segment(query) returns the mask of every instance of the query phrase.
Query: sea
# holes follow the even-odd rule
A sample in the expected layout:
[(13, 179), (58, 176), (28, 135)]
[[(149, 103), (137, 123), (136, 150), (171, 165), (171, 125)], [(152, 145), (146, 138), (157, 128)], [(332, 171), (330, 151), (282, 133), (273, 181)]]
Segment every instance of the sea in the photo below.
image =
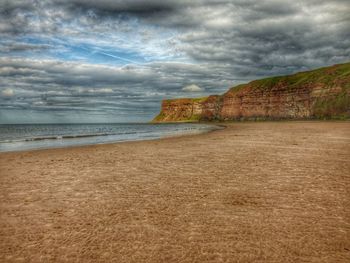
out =
[(103, 124), (100, 123), (96, 124), (0, 124), (0, 152), (20, 151), (37, 149), (56, 148), (97, 144), (102, 144), (129, 141), (148, 140), (181, 135), (197, 134), (221, 128), (215, 125), (196, 123), (157, 124), (141, 123), (109, 123)]

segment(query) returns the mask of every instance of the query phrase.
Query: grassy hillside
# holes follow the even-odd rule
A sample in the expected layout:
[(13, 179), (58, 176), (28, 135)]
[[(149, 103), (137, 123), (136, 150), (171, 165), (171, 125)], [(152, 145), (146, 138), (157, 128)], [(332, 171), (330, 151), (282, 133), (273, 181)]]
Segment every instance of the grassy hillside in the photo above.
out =
[(315, 70), (302, 72), (297, 73), (292, 75), (271, 77), (253, 81), (247, 84), (241, 84), (237, 86), (232, 87), (229, 91), (237, 91), (244, 88), (248, 85), (254, 88), (258, 89), (264, 89), (268, 90), (278, 85), (288, 85), (291, 89), (300, 86), (308, 85), (313, 84), (320, 84), (333, 85), (342, 82), (346, 82), (345, 88), (348, 89), (350, 88), (350, 63), (344, 63), (346, 64), (333, 65), (335, 66), (320, 68)]

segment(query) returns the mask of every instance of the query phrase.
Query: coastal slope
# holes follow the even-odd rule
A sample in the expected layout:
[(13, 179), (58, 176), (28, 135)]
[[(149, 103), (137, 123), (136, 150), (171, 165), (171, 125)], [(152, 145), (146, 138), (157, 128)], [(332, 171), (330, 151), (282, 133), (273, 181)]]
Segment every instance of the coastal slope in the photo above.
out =
[(242, 84), (231, 88), (225, 93), (221, 95), (213, 95), (202, 98), (192, 98), (170, 99), (162, 101), (161, 112), (153, 120), (153, 122), (209, 121), (216, 120), (222, 121), (229, 120), (291, 119), (337, 118), (344, 119), (350, 118), (350, 63), (346, 63), (295, 74), (286, 76), (281, 76), (256, 80), (246, 84)]

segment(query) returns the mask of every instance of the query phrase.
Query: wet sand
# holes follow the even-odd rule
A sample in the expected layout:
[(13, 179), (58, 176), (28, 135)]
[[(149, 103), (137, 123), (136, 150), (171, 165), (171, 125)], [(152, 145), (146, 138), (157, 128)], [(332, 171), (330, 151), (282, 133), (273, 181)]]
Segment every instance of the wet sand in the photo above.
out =
[(350, 122), (262, 122), (258, 123), (232, 123), (225, 129), (206, 134), (149, 141), (0, 154), (0, 262), (7, 262), (350, 262)]

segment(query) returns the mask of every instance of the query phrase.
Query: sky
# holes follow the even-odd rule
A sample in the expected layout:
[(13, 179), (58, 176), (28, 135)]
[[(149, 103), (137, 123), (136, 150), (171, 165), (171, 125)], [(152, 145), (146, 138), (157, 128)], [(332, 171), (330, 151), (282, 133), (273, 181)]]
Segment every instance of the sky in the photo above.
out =
[(258, 0), (66, 0), (0, 0), (0, 124), (11, 123), (139, 122), (148, 122), (159, 112), (161, 100), (166, 98), (195, 97), (224, 93), (230, 87), (259, 78), (288, 74), (334, 64), (350, 61), (350, 0), (344, 0)]

